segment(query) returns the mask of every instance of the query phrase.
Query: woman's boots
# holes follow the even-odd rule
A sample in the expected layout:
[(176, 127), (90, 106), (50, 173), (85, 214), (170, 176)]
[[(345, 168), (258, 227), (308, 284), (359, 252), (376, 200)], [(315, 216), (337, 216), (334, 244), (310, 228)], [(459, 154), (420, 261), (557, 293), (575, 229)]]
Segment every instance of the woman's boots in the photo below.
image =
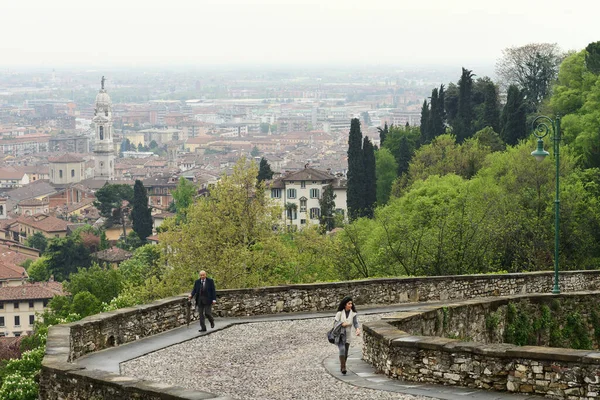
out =
[(347, 356), (343, 355), (345, 356), (339, 356), (341, 368), (341, 373), (345, 375), (347, 373), (346, 366), (346, 362)]

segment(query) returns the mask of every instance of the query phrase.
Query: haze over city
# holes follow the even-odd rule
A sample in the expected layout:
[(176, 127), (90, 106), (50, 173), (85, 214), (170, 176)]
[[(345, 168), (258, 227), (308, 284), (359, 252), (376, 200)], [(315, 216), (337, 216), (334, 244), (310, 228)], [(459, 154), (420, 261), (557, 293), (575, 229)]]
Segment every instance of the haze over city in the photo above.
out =
[(330, 0), (324, 1), (228, 0), (149, 2), (140, 0), (89, 2), (70, 0), (54, 1), (32, 0), (23, 2), (6, 2), (0, 15), (0, 34), (5, 38), (0, 45), (0, 66), (45, 67), (83, 66), (88, 67), (111, 66), (139, 67), (188, 65), (201, 66), (228, 65), (374, 65), (378, 64), (417, 65), (469, 65), (474, 67), (493, 64), (501, 55), (502, 49), (534, 42), (556, 43), (564, 50), (580, 49), (596, 38), (595, 2), (580, 0), (568, 1), (521, 1), (483, 2), (474, 0), (417, 2), (384, 0), (364, 1)]

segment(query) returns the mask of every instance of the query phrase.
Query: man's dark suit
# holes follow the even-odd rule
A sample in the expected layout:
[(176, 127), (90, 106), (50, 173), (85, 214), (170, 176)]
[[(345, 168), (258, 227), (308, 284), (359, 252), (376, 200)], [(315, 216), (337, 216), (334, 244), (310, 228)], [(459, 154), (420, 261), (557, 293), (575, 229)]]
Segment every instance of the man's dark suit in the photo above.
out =
[(199, 314), (201, 330), (206, 330), (205, 317), (209, 320), (211, 327), (214, 327), (214, 319), (212, 315), (212, 305), (215, 300), (216, 302), (216, 291), (214, 281), (209, 278), (205, 278), (204, 285), (201, 279), (196, 280), (191, 295), (195, 299)]

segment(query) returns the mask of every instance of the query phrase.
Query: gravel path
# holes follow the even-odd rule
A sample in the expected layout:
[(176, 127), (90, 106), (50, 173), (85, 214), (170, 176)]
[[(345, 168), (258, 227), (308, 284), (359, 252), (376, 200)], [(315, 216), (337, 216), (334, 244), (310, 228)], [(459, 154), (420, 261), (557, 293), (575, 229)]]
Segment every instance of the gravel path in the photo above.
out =
[[(307, 320), (266, 322), (237, 325), (148, 355), (122, 364), (122, 374), (225, 395), (241, 400), (252, 399), (276, 400), (291, 399), (330, 400), (349, 399), (425, 399), (427, 398), (355, 387), (339, 380), (328, 373), (322, 364), (323, 359), (337, 353), (337, 347), (328, 343), (325, 334), (332, 322), (331, 317)], [(360, 323), (381, 318), (381, 314), (363, 316), (358, 315)], [(353, 346), (362, 346), (362, 337), (355, 339)]]

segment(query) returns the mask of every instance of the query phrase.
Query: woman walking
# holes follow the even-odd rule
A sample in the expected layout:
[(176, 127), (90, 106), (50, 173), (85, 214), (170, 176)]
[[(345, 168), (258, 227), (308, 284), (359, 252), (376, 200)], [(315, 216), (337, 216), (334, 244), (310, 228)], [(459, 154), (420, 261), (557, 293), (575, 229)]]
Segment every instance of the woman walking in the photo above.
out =
[(357, 313), (351, 297), (346, 297), (339, 303), (338, 311), (335, 317), (335, 321), (342, 323), (342, 327), (346, 330), (344, 335), (345, 339), (338, 342), (340, 365), (342, 374), (346, 374), (346, 363), (352, 336), (351, 327), (355, 327), (356, 336), (360, 335), (360, 330), (357, 317)]

